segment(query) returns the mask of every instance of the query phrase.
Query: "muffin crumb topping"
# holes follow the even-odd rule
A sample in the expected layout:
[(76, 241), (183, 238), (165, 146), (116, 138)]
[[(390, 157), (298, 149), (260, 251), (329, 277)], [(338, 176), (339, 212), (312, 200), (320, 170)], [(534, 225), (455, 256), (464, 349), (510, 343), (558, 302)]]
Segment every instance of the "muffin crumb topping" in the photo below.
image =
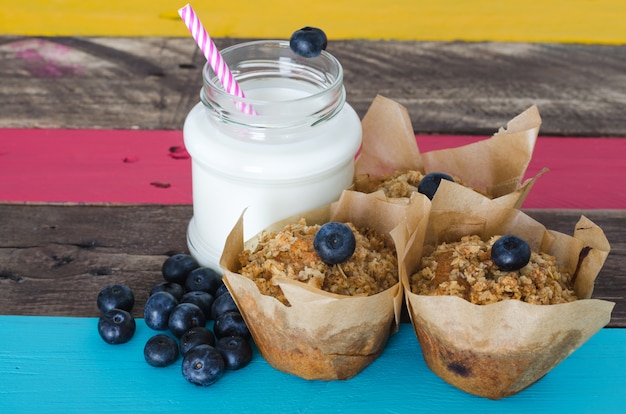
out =
[(337, 294), (351, 296), (367, 296), (379, 293), (397, 284), (399, 279), (397, 258), (392, 239), (369, 228), (357, 227), (350, 223), (345, 223), (353, 230), (356, 240), (356, 247), (352, 256), (345, 262), (330, 266), (324, 263), (316, 253), (313, 244), (314, 237), (320, 225), (307, 225), (304, 218), (297, 223), (288, 225), (281, 232), (268, 232), (262, 234), (254, 251), (244, 250), (239, 256), (241, 267), (239, 273), (254, 281), (262, 294), (274, 296), (288, 306), (289, 304), (277, 282), (282, 278), (288, 278), (306, 283), (318, 289)]
[(422, 258), (419, 271), (411, 276), (410, 283), (412, 293), (423, 295), (454, 295), (465, 299), (473, 303), (483, 305), (510, 299), (520, 300), (533, 304), (554, 304), (570, 302), (577, 299), (572, 287), (571, 275), (557, 268), (555, 257), (544, 253), (532, 252), (530, 262), (521, 269), (513, 271), (502, 271), (491, 261), (491, 247), (500, 236), (495, 236), (483, 242), (478, 235), (464, 236), (459, 242), (439, 244), (433, 253)]

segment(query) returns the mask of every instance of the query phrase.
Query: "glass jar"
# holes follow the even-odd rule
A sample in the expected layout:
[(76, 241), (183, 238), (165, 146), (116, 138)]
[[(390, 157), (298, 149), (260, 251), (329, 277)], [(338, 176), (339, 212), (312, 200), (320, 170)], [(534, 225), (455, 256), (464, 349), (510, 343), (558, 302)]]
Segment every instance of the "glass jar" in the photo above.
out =
[(187, 241), (191, 254), (203, 265), (219, 270), (219, 261), (226, 237), (244, 211), (244, 236), (247, 240), (269, 225), (286, 217), (316, 208), (338, 199), (342, 191), (352, 184), (354, 176), (354, 158), (361, 145), (361, 125), (358, 115), (345, 101), (342, 66), (334, 57), (325, 51), (318, 57), (306, 58), (295, 55), (286, 41), (252, 41), (223, 49), (222, 55), (245, 94), (246, 98), (239, 98), (227, 93), (208, 64), (204, 66), (201, 100), (189, 113), (184, 123), (184, 143), (192, 159), (193, 217), (189, 223)]

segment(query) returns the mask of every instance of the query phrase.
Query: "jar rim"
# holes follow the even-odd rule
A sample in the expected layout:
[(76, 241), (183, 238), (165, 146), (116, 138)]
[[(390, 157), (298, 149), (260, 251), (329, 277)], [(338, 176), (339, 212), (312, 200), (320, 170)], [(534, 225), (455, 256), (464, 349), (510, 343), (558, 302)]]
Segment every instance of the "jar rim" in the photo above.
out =
[[(242, 98), (228, 93), (207, 61), (202, 71), (203, 79), (203, 87), (201, 93), (201, 100), (208, 111), (226, 123), (243, 125), (247, 127), (280, 128), (291, 126), (313, 125), (338, 113), (345, 102), (345, 90), (343, 86), (343, 69), (339, 61), (325, 50), (318, 57), (308, 58), (296, 55), (291, 49), (287, 40), (255, 40), (234, 45), (224, 49), (221, 54), (246, 96)], [(276, 99), (271, 99), (258, 93), (262, 89), (261, 84), (280, 85), (290, 81), (286, 88), (298, 93), (280, 93)], [(242, 108), (252, 108), (251, 112), (242, 110)]]

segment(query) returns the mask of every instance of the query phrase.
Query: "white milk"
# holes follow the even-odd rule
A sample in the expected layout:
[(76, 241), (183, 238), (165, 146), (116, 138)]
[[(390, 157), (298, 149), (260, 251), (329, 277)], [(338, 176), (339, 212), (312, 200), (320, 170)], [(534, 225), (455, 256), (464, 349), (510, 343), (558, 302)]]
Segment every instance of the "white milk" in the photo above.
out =
[[(281, 72), (282, 60), (276, 67), (281, 76), (258, 76), (254, 73), (240, 82), (248, 102), (256, 112), (251, 115), (242, 114), (229, 95), (210, 96), (213, 90), (203, 95), (203, 103), (198, 103), (189, 113), (184, 126), (185, 145), (192, 158), (193, 207), (194, 215), (188, 226), (188, 245), (191, 253), (203, 265), (219, 269), (219, 260), (227, 236), (244, 210), (244, 238), (248, 239), (269, 225), (286, 217), (312, 209), (337, 200), (343, 190), (352, 184), (354, 173), (354, 157), (361, 145), (361, 123), (355, 111), (345, 102), (343, 86), (334, 82), (330, 91), (316, 83), (292, 78), (292, 71), (286, 75)], [(276, 42), (283, 50), (285, 44)], [(227, 56), (228, 48), (223, 53)]]

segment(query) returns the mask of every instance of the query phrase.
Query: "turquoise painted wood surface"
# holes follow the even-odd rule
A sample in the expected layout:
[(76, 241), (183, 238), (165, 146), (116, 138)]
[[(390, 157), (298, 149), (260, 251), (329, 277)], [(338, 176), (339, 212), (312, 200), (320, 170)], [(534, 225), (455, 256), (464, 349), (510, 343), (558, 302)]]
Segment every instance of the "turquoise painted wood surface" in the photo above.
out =
[(213, 386), (206, 388), (197, 387), (186, 382), (180, 373), (180, 362), (166, 368), (152, 368), (143, 359), (143, 344), (154, 332), (138, 319), (136, 336), (127, 344), (114, 346), (105, 344), (96, 333), (97, 319), (83, 318), (0, 316), (0, 411), (8, 413), (143, 413), (174, 412), (291, 413), (370, 413), (456, 412), (509, 413), (525, 412), (612, 413), (624, 412), (626, 405), (626, 329), (603, 329), (536, 384), (517, 395), (496, 401), (471, 396), (444, 383), (425, 367), (412, 327), (406, 323), (391, 339), (381, 357), (352, 380), (331, 382), (307, 381), (274, 370), (256, 353), (251, 364), (242, 370), (227, 373)]

